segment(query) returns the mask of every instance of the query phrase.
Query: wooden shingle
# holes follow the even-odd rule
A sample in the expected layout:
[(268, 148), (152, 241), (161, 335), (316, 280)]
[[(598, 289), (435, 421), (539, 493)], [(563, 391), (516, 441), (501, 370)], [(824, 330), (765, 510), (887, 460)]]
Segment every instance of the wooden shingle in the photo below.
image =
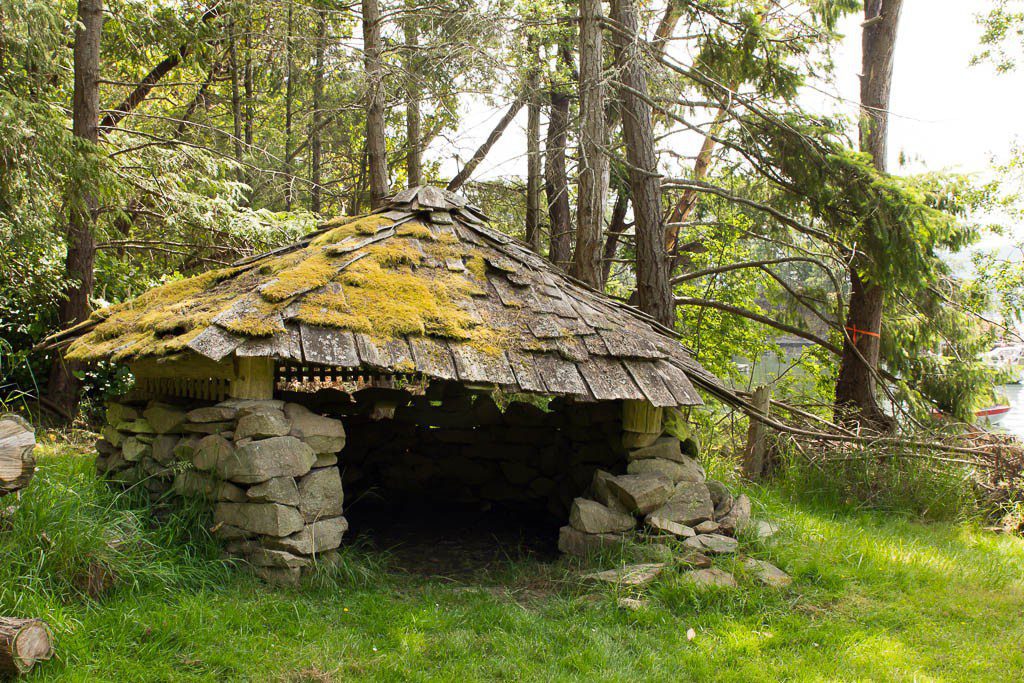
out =
[(234, 268), (210, 273), (212, 283), (190, 288), (190, 280), (168, 285), (182, 297), (180, 301), (151, 296), (132, 306), (97, 314), (94, 322), (63, 334), (87, 351), (91, 344), (130, 360), (151, 357), (152, 349), (175, 348), (167, 337), (185, 332), (163, 328), (150, 344), (144, 331), (129, 328), (122, 346), (116, 338), (130, 313), (133, 320), (160, 320), (165, 309), (181, 316), (198, 310), (188, 334), (179, 347), (217, 361), (232, 356), (264, 356), (304, 365), (367, 369), (383, 373), (417, 372), (431, 378), (504, 387), (518, 391), (569, 396), (579, 400), (646, 400), (659, 407), (701, 403), (691, 378), (699, 378), (704, 387), (714, 380), (664, 328), (642, 313), (571, 278), (529, 248), (487, 225), (485, 215), (460, 197), (438, 188), (402, 189), (372, 217), (330, 221), (293, 244), (239, 261)]

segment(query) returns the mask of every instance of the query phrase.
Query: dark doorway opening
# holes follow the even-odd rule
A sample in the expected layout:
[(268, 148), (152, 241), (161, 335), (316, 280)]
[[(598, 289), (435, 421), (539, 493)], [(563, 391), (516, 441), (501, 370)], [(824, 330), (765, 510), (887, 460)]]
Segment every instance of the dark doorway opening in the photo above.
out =
[(387, 554), (390, 566), (399, 571), (425, 576), (440, 576), (459, 579), (500, 571), (523, 561), (552, 562), (557, 559), (557, 525), (550, 516), (498, 507), (482, 510), (479, 505), (464, 503), (446, 503), (433, 499), (413, 500), (407, 498), (400, 502), (390, 502), (369, 494), (347, 505), (346, 514), (350, 524), (350, 540)]

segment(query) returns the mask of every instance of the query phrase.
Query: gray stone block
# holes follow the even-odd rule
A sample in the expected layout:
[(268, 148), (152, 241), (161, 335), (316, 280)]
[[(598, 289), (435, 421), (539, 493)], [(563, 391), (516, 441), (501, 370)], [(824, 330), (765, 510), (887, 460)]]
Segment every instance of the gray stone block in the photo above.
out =
[(621, 547), (625, 539), (621, 534), (590, 534), (582, 532), (570, 526), (564, 526), (559, 529), (558, 549), (563, 553), (579, 557), (587, 557), (604, 550), (617, 548)]
[(290, 434), (300, 438), (305, 442), (317, 453), (335, 453), (343, 449), (346, 441), (344, 428), (341, 421), (315, 414), (300, 404), (290, 403), (284, 406), (284, 413), (291, 422), (291, 429)]
[(234, 430), (234, 439), (239, 440), (247, 438), (259, 439), (287, 435), (292, 427), (282, 411), (266, 410), (247, 414), (240, 417)]
[(595, 501), (577, 497), (572, 504), (569, 517), (571, 526), (580, 531), (592, 534), (622, 532), (634, 529), (636, 521), (631, 515), (613, 510)]
[(125, 439), (122, 448), (122, 455), (126, 461), (133, 462), (141, 461), (145, 457), (151, 457), (152, 453), (152, 446), (146, 443), (133, 436)]
[(299, 492), (294, 477), (276, 477), (250, 487), (246, 493), (247, 497), (254, 502), (272, 502), (295, 506), (299, 505)]
[(312, 522), (318, 519), (334, 517), (342, 514), (344, 497), (339, 470), (335, 466), (311, 471), (298, 480), (299, 509), (305, 522)]
[(340, 517), (321, 519), (305, 525), (301, 531), (283, 538), (267, 538), (263, 540), (263, 545), (268, 548), (282, 550), (305, 555), (312, 555), (335, 549), (340, 546), (344, 534), (348, 528), (347, 519)]
[(630, 450), (628, 456), (630, 460), (640, 460), (654, 458), (659, 458), (667, 460), (678, 461), (683, 457), (679, 440), (672, 436), (661, 436), (651, 445), (644, 447)]
[(704, 553), (715, 554), (731, 554), (737, 552), (738, 548), (738, 541), (733, 538), (719, 534), (700, 534), (684, 541), (684, 545)]
[(693, 526), (711, 518), (713, 511), (709, 491), (703, 483), (695, 482), (682, 482), (677, 484), (671, 496), (663, 506), (652, 512), (653, 515), (689, 526)]
[(289, 476), (298, 477), (308, 473), (316, 458), (311, 448), (297, 438), (290, 436), (279, 436), (250, 442), (236, 449), (229, 456), (218, 459), (216, 469), (221, 478), (240, 483), (249, 484), (259, 483), (275, 477)]
[(719, 525), (723, 533), (732, 534), (742, 530), (749, 524), (751, 515), (751, 501), (745, 494), (741, 494), (735, 500), (730, 510), (718, 519)]
[(303, 529), (304, 523), (301, 515), (296, 508), (272, 503), (224, 503), (215, 505), (214, 520), (252, 533), (278, 537), (285, 537)]
[(702, 467), (694, 460), (680, 456), (686, 459), (674, 461), (658, 458), (643, 459), (631, 461), (627, 467), (627, 472), (631, 474), (651, 474), (665, 477), (676, 483), (684, 481), (703, 482), (705, 475)]
[(235, 420), (238, 414), (237, 408), (221, 405), (215, 405), (192, 410), (187, 413), (187, 420), (194, 423), (227, 422)]
[(673, 492), (673, 485), (671, 480), (660, 476), (648, 474), (626, 474), (606, 480), (608, 488), (623, 505), (632, 513), (644, 515), (653, 511), (665, 503)]
[(152, 442), (152, 458), (163, 465), (169, 465), (175, 461), (175, 457), (174, 450), (181, 438), (177, 436), (168, 434), (159, 436)]
[(158, 402), (151, 402), (143, 412), (143, 416), (153, 428), (156, 433), (162, 434), (178, 432), (180, 428), (186, 421), (186, 414), (184, 410), (176, 406)]
[(209, 471), (216, 469), (218, 462), (227, 459), (233, 455), (235, 449), (231, 442), (215, 434), (204, 437), (196, 442), (193, 452), (192, 461), (195, 467), (200, 470)]

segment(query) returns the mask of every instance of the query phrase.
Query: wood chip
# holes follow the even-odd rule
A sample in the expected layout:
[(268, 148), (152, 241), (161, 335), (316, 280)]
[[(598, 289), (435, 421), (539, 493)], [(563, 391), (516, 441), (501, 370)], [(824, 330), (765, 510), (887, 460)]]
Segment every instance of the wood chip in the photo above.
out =
[(513, 370), (518, 384), (523, 391), (540, 393), (545, 391), (546, 387), (537, 367), (534, 354), (526, 354), (510, 351), (505, 354)]
[(654, 361), (654, 366), (664, 381), (666, 386), (673, 395), (678, 405), (702, 405), (703, 402), (699, 393), (694, 387), (682, 369), (665, 360)]
[(534, 356), (539, 374), (542, 378), (549, 393), (575, 395), (592, 401), (594, 398), (575, 364), (561, 358), (554, 354), (538, 354)]
[(449, 208), (448, 202), (440, 188), (429, 186), (420, 187), (417, 196), (420, 208), (431, 209), (440, 209), (444, 210)]
[(356, 349), (360, 359), (362, 366), (373, 368), (382, 369), (387, 368), (381, 358), (375, 342), (367, 335), (361, 333), (354, 333), (354, 337), (356, 345)]
[(500, 384), (516, 384), (516, 378), (503, 352), (495, 354), (479, 350), (467, 344), (455, 343), (449, 345), (460, 381), (477, 383)]
[(622, 362), (651, 405), (664, 407), (677, 405), (676, 399), (666, 386), (662, 378), (652, 362), (643, 360), (627, 359)]

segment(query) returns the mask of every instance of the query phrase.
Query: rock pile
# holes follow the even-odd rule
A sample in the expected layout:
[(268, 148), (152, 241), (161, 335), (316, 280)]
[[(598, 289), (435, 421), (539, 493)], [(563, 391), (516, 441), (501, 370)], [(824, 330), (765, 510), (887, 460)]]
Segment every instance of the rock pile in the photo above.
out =
[(721, 482), (707, 479), (704, 470), (692, 455), (683, 452), (683, 444), (673, 436), (662, 436), (652, 443), (629, 449), (626, 474), (615, 475), (603, 470), (596, 471), (590, 487), (589, 497), (576, 498), (572, 504), (568, 525), (560, 529), (559, 548), (562, 552), (582, 556), (622, 544), (640, 525), (648, 536), (677, 538), (692, 552), (694, 563), (699, 564), (703, 556), (735, 553), (739, 547), (734, 534), (750, 522), (751, 504), (745, 495), (733, 497)]
[(257, 574), (274, 583), (295, 584), (314, 561), (332, 561), (348, 525), (343, 514), (343, 492), (337, 453), (345, 446), (346, 436), (341, 421), (315, 414), (302, 405), (278, 400), (232, 400), (190, 409), (154, 401), (146, 404), (110, 403), (106, 415), (106, 425), (97, 444), (97, 467), (101, 474), (124, 485), (143, 486), (154, 501), (170, 494), (207, 500), (214, 505), (215, 535), (225, 541), (228, 553), (248, 560)]

